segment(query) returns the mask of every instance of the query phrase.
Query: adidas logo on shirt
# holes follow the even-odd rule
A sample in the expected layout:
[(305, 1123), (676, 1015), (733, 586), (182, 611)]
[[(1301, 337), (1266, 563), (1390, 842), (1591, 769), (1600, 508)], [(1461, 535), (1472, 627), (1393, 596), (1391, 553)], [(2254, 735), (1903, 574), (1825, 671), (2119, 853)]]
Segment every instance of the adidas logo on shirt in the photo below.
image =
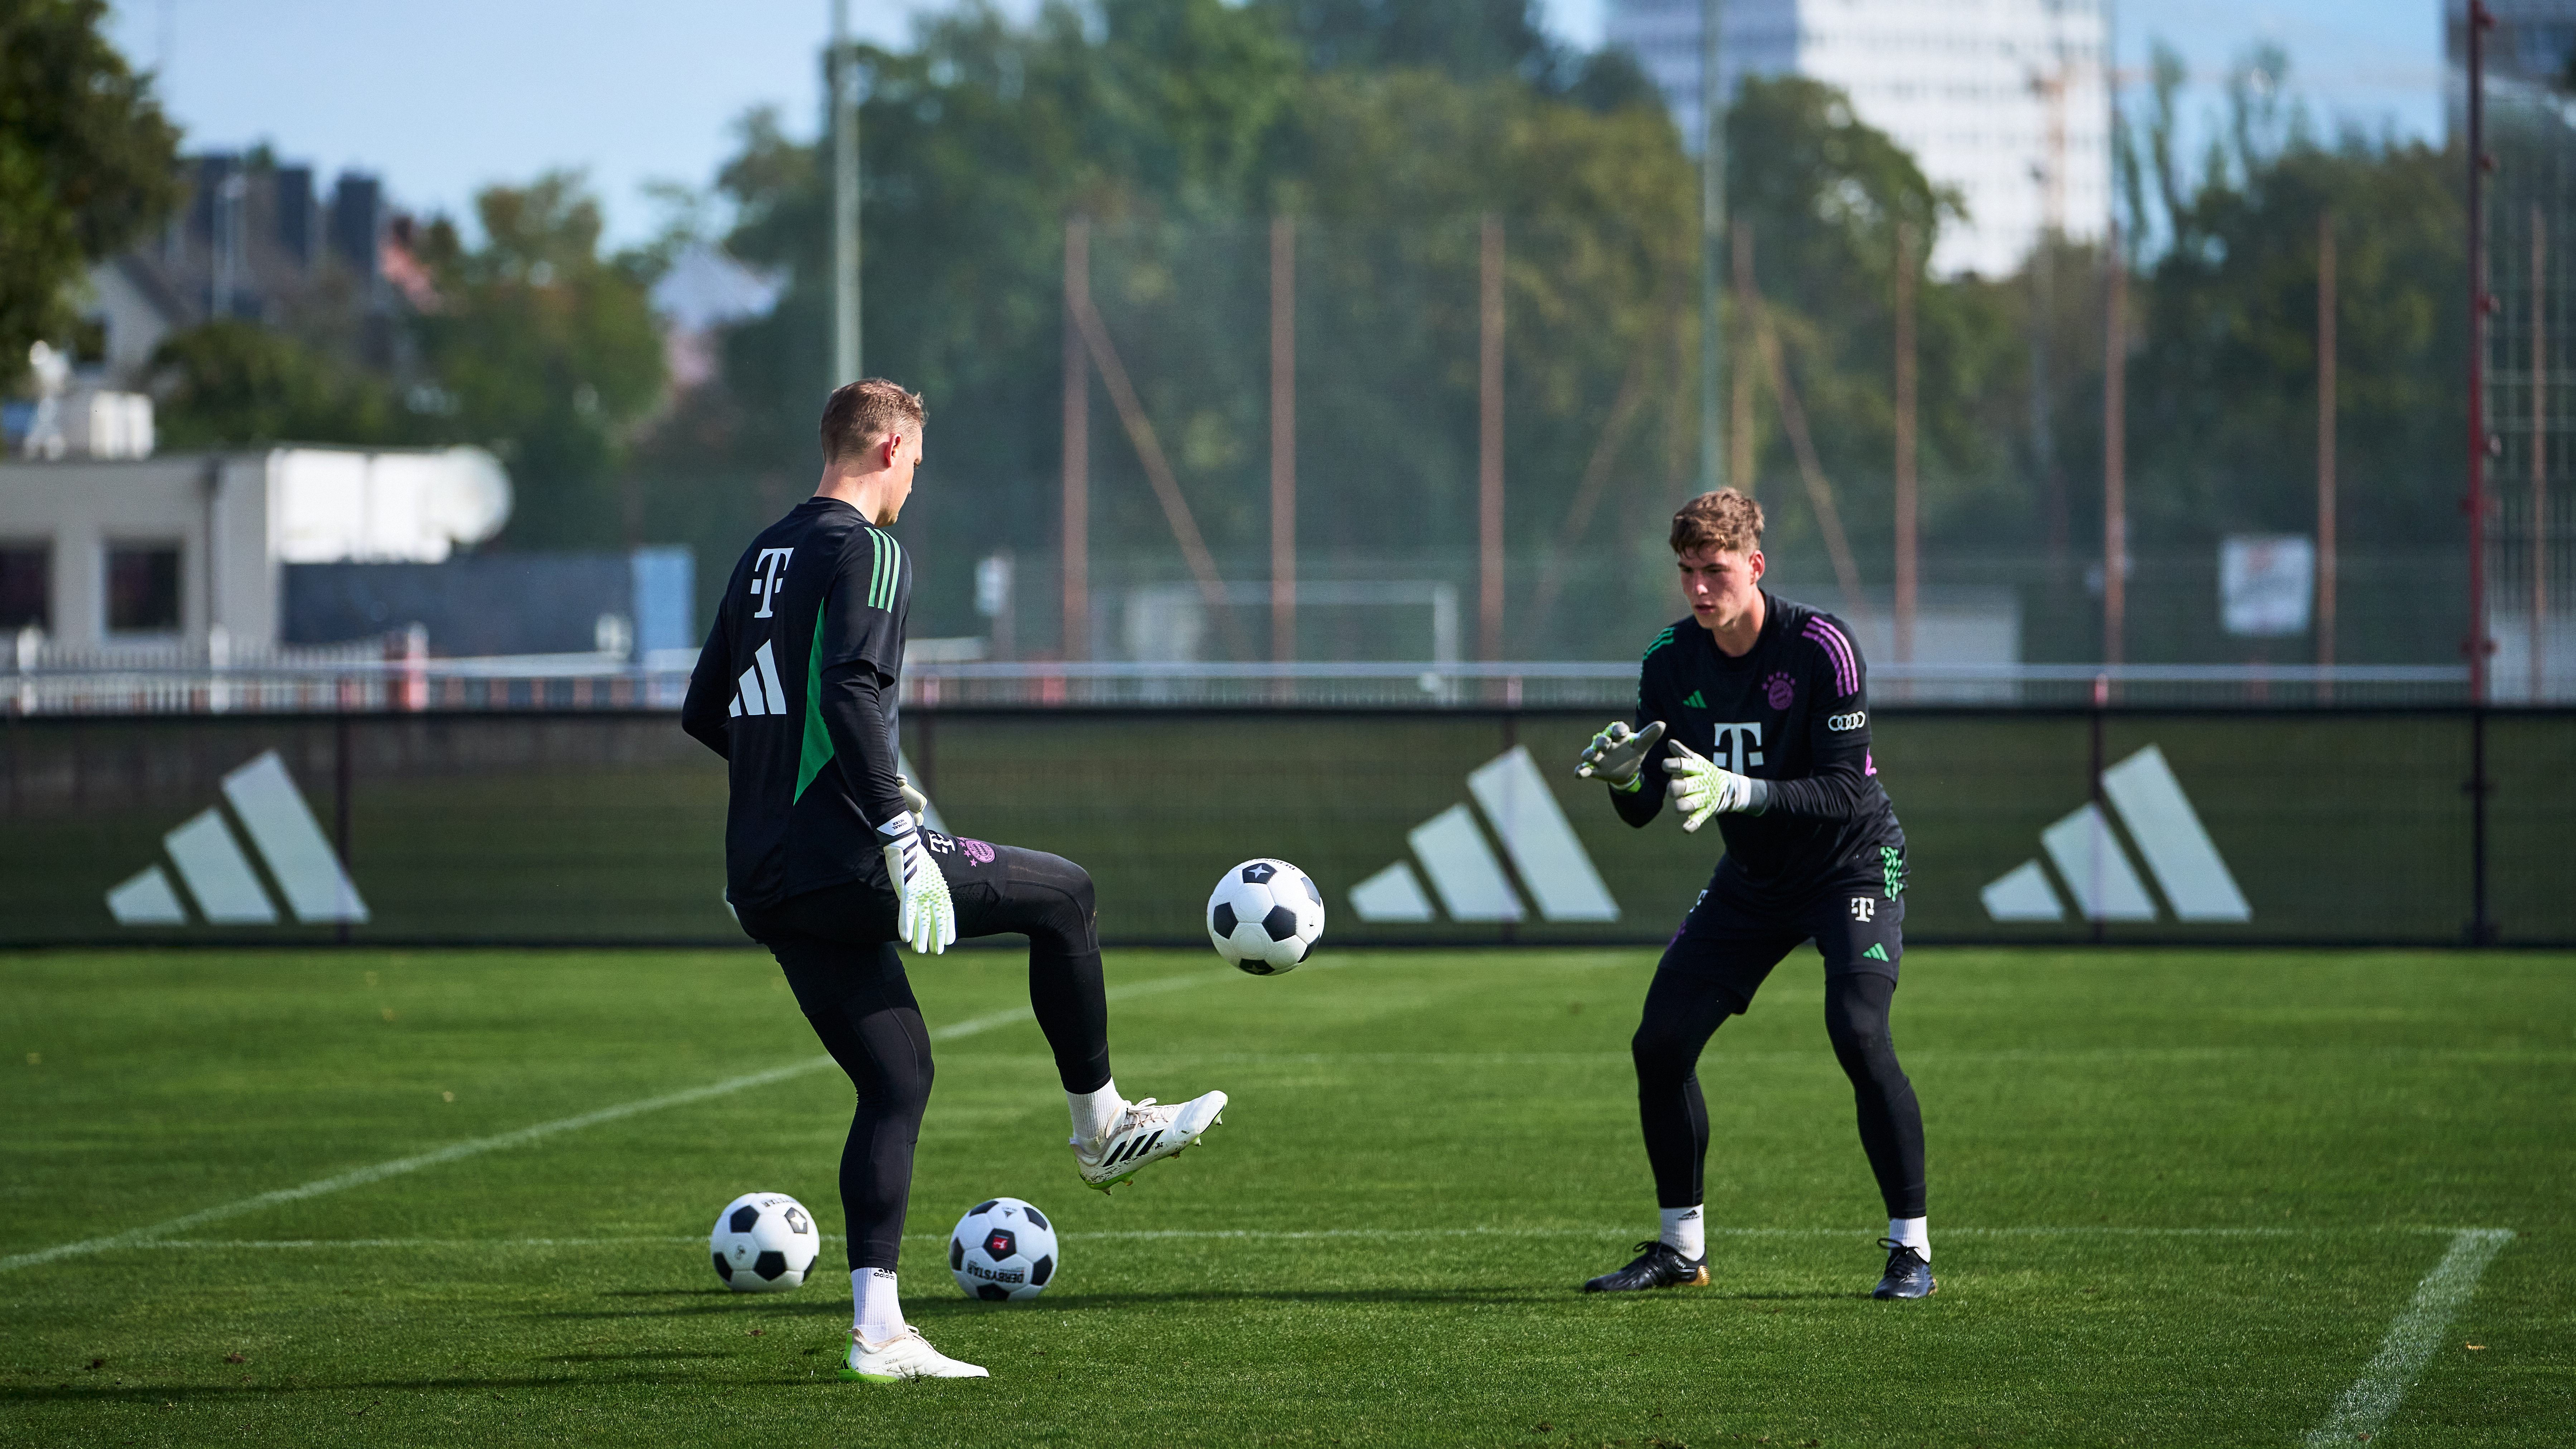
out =
[(787, 705), (775, 662), (772, 644), (765, 642), (755, 651), (754, 664), (743, 671), (738, 681), (738, 692), (727, 711), (730, 717), (787, 714)]

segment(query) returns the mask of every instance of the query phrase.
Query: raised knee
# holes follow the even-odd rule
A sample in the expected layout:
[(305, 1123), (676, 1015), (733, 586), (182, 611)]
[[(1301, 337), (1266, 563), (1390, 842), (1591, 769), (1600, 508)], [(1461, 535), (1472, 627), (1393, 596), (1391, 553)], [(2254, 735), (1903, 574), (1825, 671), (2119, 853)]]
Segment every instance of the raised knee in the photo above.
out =
[(1677, 1080), (1688, 1074), (1689, 1064), (1684, 1059), (1684, 1043), (1679, 1034), (1650, 1024), (1641, 1026), (1631, 1041), (1632, 1060), (1641, 1083)]

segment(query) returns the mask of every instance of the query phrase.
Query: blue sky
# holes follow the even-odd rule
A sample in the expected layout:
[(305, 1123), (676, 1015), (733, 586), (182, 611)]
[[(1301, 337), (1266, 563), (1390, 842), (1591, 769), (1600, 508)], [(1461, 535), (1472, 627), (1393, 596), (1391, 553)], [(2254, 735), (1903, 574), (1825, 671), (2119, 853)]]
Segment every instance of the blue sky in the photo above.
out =
[[(830, 0), (449, 0), (400, 7), (375, 0), (115, 0), (114, 37), (134, 62), (162, 72), (164, 97), (195, 148), (236, 147), (267, 139), (284, 157), (381, 173), (399, 205), (464, 214), (476, 187), (557, 167), (585, 167), (605, 201), (614, 238), (640, 240), (658, 221), (642, 187), (657, 178), (703, 186), (730, 149), (730, 123), (753, 105), (776, 103), (800, 133), (818, 102), (814, 55), (827, 30)], [(2439, 125), (2439, 0), (2126, 0), (2117, 10), (2123, 68), (2140, 69), (2150, 34), (2173, 42), (2192, 66), (2196, 86), (2186, 113), (2216, 110), (2217, 84), (2233, 57), (2269, 38), (2292, 55), (2292, 87), (2322, 117), (2428, 135)], [(880, 42), (901, 43), (923, 4), (905, 0), (851, 0), (854, 30)], [(1570, 40), (1597, 44), (1606, 0), (1544, 0), (1551, 26)], [(1034, 0), (1005, 0), (1004, 9), (1025, 13)]]

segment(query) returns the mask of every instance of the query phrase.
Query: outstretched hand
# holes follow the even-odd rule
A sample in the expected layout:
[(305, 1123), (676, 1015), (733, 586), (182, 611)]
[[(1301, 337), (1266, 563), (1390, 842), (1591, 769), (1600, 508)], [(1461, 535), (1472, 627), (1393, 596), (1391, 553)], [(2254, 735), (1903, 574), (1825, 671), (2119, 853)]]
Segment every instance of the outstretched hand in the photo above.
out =
[(1664, 721), (1653, 721), (1642, 731), (1633, 731), (1624, 721), (1614, 721), (1600, 731), (1580, 754), (1576, 773), (1583, 778), (1596, 778), (1622, 790), (1634, 790), (1645, 762), (1667, 731)]

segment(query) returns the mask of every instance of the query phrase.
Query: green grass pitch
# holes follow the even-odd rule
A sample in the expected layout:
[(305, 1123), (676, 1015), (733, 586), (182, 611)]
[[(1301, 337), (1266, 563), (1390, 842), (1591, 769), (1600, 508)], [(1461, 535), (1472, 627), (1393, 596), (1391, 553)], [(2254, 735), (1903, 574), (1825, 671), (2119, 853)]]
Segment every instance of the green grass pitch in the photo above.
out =
[[(1937, 1297), (1908, 1305), (1871, 1302), (1882, 1220), (1822, 1030), (1815, 957), (1799, 952), (1701, 1064), (1712, 1117), (1713, 1288), (1601, 1300), (1572, 1290), (1625, 1258), (1654, 1223), (1625, 1050), (1652, 951), (1337, 952), (1284, 979), (1243, 978), (1202, 953), (1113, 953), (1113, 1042), (1121, 1087), (1170, 1099), (1222, 1086), (1235, 1102), (1207, 1144), (1103, 1200), (1074, 1179), (1060, 1098), (1014, 952), (964, 951), (913, 970), (933, 1027), (949, 1029), (922, 1143), (903, 1275), (909, 1313), (942, 1349), (992, 1368), (991, 1381), (875, 1387), (834, 1380), (849, 1309), (840, 1243), (794, 1294), (733, 1295), (710, 1272), (703, 1235), (721, 1204), (752, 1188), (794, 1192), (839, 1230), (834, 1174), (849, 1094), (829, 1067), (541, 1134), (226, 1215), (209, 1211), (384, 1163), (815, 1059), (817, 1046), (760, 953), (24, 953), (0, 959), (0, 1194), (0, 1441), (31, 1444), (1512, 1445), (2304, 1444), (2549, 1445), (2576, 1437), (2576, 960), (2539, 954), (1924, 951), (1909, 956), (1894, 1026), (1929, 1124)], [(1064, 1231), (1063, 1274), (1034, 1306), (966, 1301), (945, 1273), (944, 1231), (969, 1204), (1000, 1192), (1036, 1201)], [(93, 1251), (46, 1253), (203, 1213), (196, 1221)]]

